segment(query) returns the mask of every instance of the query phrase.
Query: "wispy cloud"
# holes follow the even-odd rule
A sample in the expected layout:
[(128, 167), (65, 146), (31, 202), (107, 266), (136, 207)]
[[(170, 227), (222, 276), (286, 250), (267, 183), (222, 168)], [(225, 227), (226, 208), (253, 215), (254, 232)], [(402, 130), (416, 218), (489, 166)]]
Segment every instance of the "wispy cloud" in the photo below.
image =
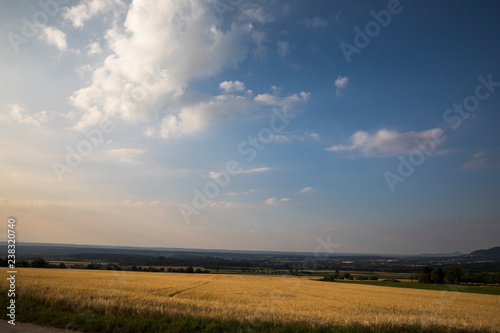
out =
[(289, 198), (284, 198), (278, 199), (274, 197), (267, 199), (264, 202), (265, 204), (270, 205), (282, 204), (286, 203), (291, 202), (291, 199)]
[(0, 122), (11, 122), (28, 125), (40, 126), (40, 124), (48, 121), (49, 117), (45, 111), (41, 111), (33, 114), (27, 114), (26, 109), (18, 104), (9, 104), (8, 107), (9, 111), (5, 114), (0, 114)]
[(318, 17), (315, 17), (311, 18), (306, 18), (300, 22), (302, 24), (308, 28), (324, 28), (328, 26), (328, 21), (322, 18)]
[(269, 9), (253, 3), (247, 3), (242, 5), (241, 13), (239, 18), (243, 20), (248, 20), (252, 22), (258, 22), (264, 24), (271, 22), (275, 20), (274, 16), (270, 13)]
[(113, 11), (117, 12), (126, 8), (125, 3), (120, 0), (109, 0), (105, 1), (99, 0), (82, 0), (79, 4), (72, 7), (66, 8), (63, 14), (64, 19), (72, 23), (73, 27), (78, 28), (82, 28), (85, 22), (98, 15)]
[(247, 195), (253, 193), (259, 192), (263, 190), (261, 189), (250, 189), (250, 190), (242, 192), (228, 192), (224, 194), (227, 196), (234, 196)]
[(88, 56), (92, 56), (97, 55), (102, 53), (103, 51), (99, 43), (99, 42), (95, 41), (97, 42), (93, 42), (86, 46), (88, 50), (87, 53)]
[(239, 174), (257, 173), (265, 172), (273, 170), (273, 168), (271, 167), (259, 167), (261, 168), (257, 168), (251, 169), (243, 170), (236, 172)]
[(290, 51), (290, 46), (289, 42), (283, 41), (278, 41), (277, 44), (277, 49), (279, 57), (285, 57)]
[(308, 187), (304, 188), (297, 193), (309, 193), (314, 191), (315, 190), (311, 187)]
[(133, 164), (137, 164), (140, 162), (136, 159), (139, 155), (144, 153), (144, 151), (140, 149), (130, 149), (122, 148), (120, 149), (112, 149), (108, 150), (109, 155), (110, 154), (121, 162)]
[(500, 162), (492, 161), (492, 158), (488, 157), (485, 151), (479, 151), (473, 155), (473, 159), (465, 163), (462, 167), (464, 169), (480, 169), (495, 168), (499, 168), (500, 166)]
[(334, 145), (325, 149), (328, 151), (359, 151), (363, 156), (370, 157), (384, 157), (410, 153), (418, 149), (417, 143), (426, 140), (432, 140), (437, 147), (439, 143), (434, 139), (442, 134), (442, 129), (435, 128), (420, 132), (415, 131), (400, 133), (396, 131), (388, 129), (381, 129), (372, 135), (364, 131), (359, 131), (353, 134), (350, 138), (352, 144), (347, 146), (343, 145)]

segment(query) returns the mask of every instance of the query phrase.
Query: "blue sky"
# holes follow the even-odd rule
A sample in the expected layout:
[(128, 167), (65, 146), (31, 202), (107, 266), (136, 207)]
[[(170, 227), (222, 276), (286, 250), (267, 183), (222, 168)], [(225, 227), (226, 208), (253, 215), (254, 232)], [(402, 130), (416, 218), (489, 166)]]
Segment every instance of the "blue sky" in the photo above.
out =
[(294, 251), (405, 253), (469, 251), (498, 245), (500, 206), (500, 152), (498, 128), (500, 100), (500, 24), (496, 16), (500, 6), (494, 1), (475, 3), (468, 1), (232, 1), (52, 1), (0, 2), (0, 65), (2, 69), (0, 97), (0, 211), (3, 217), (17, 216), (20, 241), (90, 244)]

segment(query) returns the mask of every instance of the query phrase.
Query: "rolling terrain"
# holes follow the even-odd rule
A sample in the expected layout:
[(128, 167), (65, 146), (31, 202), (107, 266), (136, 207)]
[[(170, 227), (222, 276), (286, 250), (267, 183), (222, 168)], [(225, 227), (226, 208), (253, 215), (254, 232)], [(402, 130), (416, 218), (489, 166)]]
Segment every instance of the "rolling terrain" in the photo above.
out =
[[(292, 276), (273, 276), (217, 274), (153, 274), (145, 272), (103, 271), (18, 268), (18, 319), (65, 328), (107, 332), (139, 331), (153, 322), (159, 323), (166, 318), (198, 322), (213, 323), (241, 330), (268, 331), (258, 327), (285, 327), (292, 324), (296, 331), (321, 330), (332, 331), (337, 328), (349, 332), (359, 329), (371, 331), (459, 331), (500, 332), (500, 319), (498, 315), (500, 296), (439, 291), (395, 288), (356, 284), (324, 283), (311, 278)], [(6, 281), (2, 280), (0, 287), (4, 295), (7, 287)], [(2, 274), (6, 275), (6, 269), (2, 268)]]

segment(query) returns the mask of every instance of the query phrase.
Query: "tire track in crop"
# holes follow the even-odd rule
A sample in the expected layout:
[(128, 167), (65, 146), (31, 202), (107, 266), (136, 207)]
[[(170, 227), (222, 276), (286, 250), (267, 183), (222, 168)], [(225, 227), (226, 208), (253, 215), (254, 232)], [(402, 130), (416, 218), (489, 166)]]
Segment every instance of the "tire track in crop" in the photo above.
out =
[(184, 289), (177, 291), (168, 295), (169, 297), (173, 297), (183, 292), (193, 289), (201, 287), (206, 285), (215, 280), (219, 279), (220, 277), (220, 275), (216, 275), (215, 277), (208, 281), (198, 285)]

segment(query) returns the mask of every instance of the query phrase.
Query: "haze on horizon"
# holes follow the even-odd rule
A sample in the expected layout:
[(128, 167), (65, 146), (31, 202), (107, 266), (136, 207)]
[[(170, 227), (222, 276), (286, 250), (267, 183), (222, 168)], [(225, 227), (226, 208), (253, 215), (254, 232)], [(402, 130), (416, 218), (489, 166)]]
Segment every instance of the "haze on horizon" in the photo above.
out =
[[(23, 242), (272, 251), (414, 254), (464, 252), (498, 246), (500, 200), (500, 66), (499, 2), (441, 1), (289, 1), (177, 0), (158, 2), (142, 0), (47, 1), (0, 2), (0, 68), (0, 214), (6, 222), (11, 215), (18, 219), (18, 241)], [(0, 238), (6, 240), (6, 226)]]

